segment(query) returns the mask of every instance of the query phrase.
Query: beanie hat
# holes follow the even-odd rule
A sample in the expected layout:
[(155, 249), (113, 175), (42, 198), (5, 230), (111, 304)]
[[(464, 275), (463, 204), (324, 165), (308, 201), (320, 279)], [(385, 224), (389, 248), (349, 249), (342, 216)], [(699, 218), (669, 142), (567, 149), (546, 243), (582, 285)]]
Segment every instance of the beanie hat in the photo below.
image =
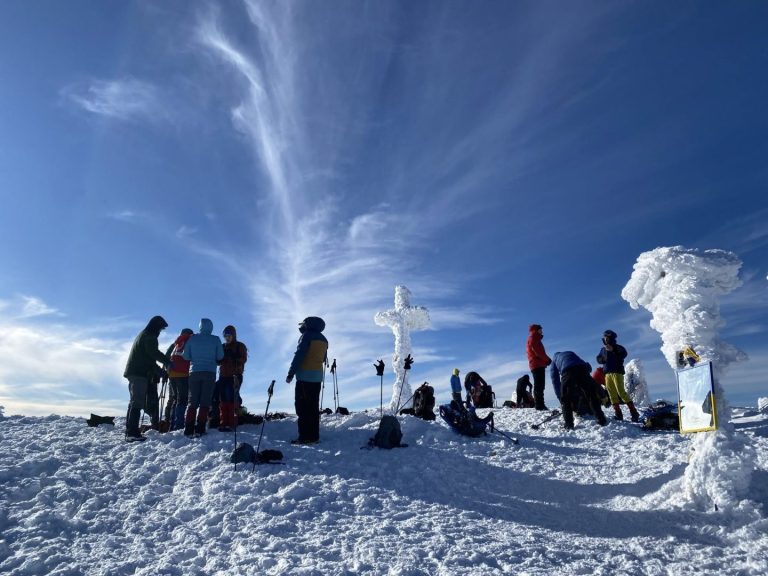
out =
[(531, 324), (529, 327), (529, 331), (532, 332), (533, 332), (537, 330), (542, 329), (542, 326), (538, 324)]
[(192, 329), (188, 328), (185, 328), (181, 330), (180, 334), (183, 335), (190, 335), (194, 334), (194, 331)]

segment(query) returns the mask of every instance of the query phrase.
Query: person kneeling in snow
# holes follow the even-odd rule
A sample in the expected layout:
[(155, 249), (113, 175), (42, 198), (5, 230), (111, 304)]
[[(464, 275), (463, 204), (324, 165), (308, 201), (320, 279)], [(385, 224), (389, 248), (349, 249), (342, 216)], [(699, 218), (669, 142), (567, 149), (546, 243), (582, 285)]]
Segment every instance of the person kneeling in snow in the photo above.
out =
[(517, 380), (516, 393), (516, 403), (518, 408), (535, 408), (535, 399), (532, 393), (533, 385), (530, 380), (530, 376), (526, 374)]
[(555, 391), (561, 403), (565, 429), (574, 429), (574, 405), (578, 400), (580, 394), (584, 395), (596, 418), (598, 423), (602, 426), (606, 425), (607, 421), (602, 411), (597, 386), (590, 374), (591, 366), (572, 351), (556, 352), (551, 365), (551, 377)]
[(297, 348), (286, 379), (286, 383), (291, 383), (295, 375), (297, 379), (295, 390), (295, 407), (298, 420), (298, 438), (290, 442), (294, 444), (312, 444), (319, 441), (320, 416), (319, 407), (319, 400), (324, 371), (324, 367), (327, 363), (328, 342), (322, 332), (325, 328), (325, 323), (323, 319), (318, 317), (307, 317), (299, 325), (300, 337)]

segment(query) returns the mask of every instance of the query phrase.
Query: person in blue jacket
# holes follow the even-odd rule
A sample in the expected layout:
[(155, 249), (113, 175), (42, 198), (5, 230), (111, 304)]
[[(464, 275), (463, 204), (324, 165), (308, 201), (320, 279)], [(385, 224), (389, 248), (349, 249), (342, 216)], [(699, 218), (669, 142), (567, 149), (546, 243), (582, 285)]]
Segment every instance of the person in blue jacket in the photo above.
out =
[(217, 365), (224, 357), (223, 345), (219, 337), (213, 334), (213, 324), (211, 320), (204, 318), (200, 320), (199, 333), (191, 335), (185, 344), (182, 358), (190, 362), (190, 369), (188, 385), (188, 403), (185, 417), (184, 436), (204, 435), (216, 379)]
[(462, 404), (462, 384), (459, 376), (460, 372), (458, 368), (454, 368), (452, 374), (450, 381), (452, 391), (452, 395), (453, 399), (460, 405)]
[(570, 430), (574, 429), (574, 406), (577, 402), (580, 394), (585, 396), (596, 418), (599, 425), (603, 426), (607, 424), (607, 420), (602, 410), (597, 385), (591, 377), (591, 366), (572, 351), (556, 352), (551, 363), (551, 378), (555, 392), (561, 404), (565, 428)]
[(299, 325), (300, 337), (297, 348), (286, 378), (286, 383), (291, 383), (295, 375), (297, 379), (295, 390), (295, 407), (298, 420), (298, 438), (290, 442), (294, 444), (313, 444), (319, 442), (320, 415), (319, 408), (319, 402), (321, 386), (324, 376), (324, 368), (327, 364), (328, 341), (322, 333), (325, 328), (325, 323), (323, 319), (318, 317), (307, 317)]

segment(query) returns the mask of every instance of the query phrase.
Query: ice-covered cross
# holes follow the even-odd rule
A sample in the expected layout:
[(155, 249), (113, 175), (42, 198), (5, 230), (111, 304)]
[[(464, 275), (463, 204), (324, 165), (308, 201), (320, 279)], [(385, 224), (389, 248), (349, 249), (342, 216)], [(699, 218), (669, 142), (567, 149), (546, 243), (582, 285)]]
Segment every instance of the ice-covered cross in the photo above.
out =
[(386, 311), (378, 312), (373, 319), (377, 325), (390, 327), (395, 337), (395, 349), (392, 362), (396, 378), (393, 387), (393, 394), (390, 406), (392, 410), (397, 409), (398, 398), (402, 402), (408, 399), (411, 395), (411, 388), (407, 380), (407, 375), (403, 365), (403, 360), (412, 352), (410, 330), (424, 330), (430, 328), (430, 320), (427, 308), (420, 306), (411, 306), (410, 302), (411, 292), (405, 285), (397, 285), (395, 289), (395, 308)]

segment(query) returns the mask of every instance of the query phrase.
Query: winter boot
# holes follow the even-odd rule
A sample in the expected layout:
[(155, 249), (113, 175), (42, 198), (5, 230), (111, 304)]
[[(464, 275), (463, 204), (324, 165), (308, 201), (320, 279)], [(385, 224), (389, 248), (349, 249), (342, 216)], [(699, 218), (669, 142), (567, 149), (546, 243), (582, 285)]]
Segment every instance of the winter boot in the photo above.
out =
[(640, 421), (640, 416), (633, 402), (631, 401), (627, 402), (627, 406), (630, 412), (631, 416), (631, 420), (636, 423)]
[(608, 422), (605, 416), (601, 410), (596, 416), (597, 423), (601, 426), (605, 426), (609, 423)]
[(200, 407), (197, 419), (197, 424), (195, 428), (195, 433), (198, 435), (202, 435), (206, 434), (206, 426), (208, 422), (208, 415), (209, 409), (206, 407)]
[(622, 421), (623, 419), (623, 415), (620, 404), (614, 402), (613, 406), (615, 414), (614, 417), (615, 420)]
[(184, 421), (184, 436), (193, 436), (195, 428), (195, 418), (196, 412), (195, 408), (190, 405), (187, 408)]

